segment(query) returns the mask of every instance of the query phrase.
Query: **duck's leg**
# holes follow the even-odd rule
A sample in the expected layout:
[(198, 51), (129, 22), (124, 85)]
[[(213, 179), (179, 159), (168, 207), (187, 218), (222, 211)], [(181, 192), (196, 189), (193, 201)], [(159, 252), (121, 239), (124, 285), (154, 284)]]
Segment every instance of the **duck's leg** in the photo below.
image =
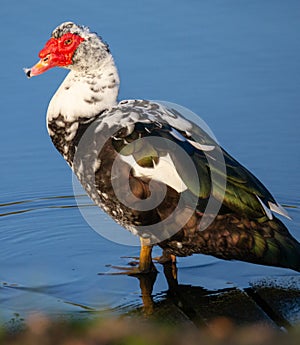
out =
[(110, 266), (111, 268), (119, 270), (119, 272), (108, 272), (105, 274), (117, 275), (121, 274), (132, 275), (146, 274), (152, 272), (157, 272), (157, 271), (153, 263), (151, 253), (152, 255), (152, 250), (153, 246), (150, 244), (148, 240), (141, 238), (140, 239), (141, 245), (140, 254), (139, 258), (138, 265), (134, 267)]
[(164, 271), (165, 269), (165, 265), (172, 268), (172, 275), (174, 279), (177, 279), (177, 271), (176, 260), (176, 256), (167, 252), (164, 249), (163, 252), (161, 256), (153, 259), (164, 266)]
[(141, 244), (141, 248), (140, 252), (139, 263), (138, 268), (141, 274), (142, 273), (155, 272), (157, 271), (153, 263), (152, 258), (152, 249), (153, 247), (150, 243), (149, 245), (149, 241), (141, 238), (140, 240)]

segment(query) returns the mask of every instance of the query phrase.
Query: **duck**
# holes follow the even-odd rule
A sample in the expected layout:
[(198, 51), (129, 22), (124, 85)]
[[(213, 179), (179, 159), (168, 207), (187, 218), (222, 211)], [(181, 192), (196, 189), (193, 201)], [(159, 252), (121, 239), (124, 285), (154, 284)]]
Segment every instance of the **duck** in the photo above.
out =
[(138, 275), (156, 271), (152, 256), (152, 248), (157, 245), (163, 250), (160, 262), (176, 261), (176, 257), (184, 257), (196, 254), (204, 254), (227, 260), (237, 260), (262, 265), (282, 267), (300, 272), (300, 245), (276, 214), (289, 218), (287, 212), (274, 198), (264, 185), (247, 169), (222, 148), (212, 134), (200, 125), (197, 116), (191, 119), (186, 108), (169, 103), (141, 99), (123, 100), (118, 99), (120, 81), (118, 71), (108, 44), (97, 34), (87, 27), (70, 22), (64, 22), (55, 28), (39, 55), (40, 60), (32, 67), (24, 69), (28, 78), (39, 75), (55, 67), (67, 68), (69, 72), (50, 101), (47, 112), (47, 129), (53, 144), (67, 162), (93, 202), (124, 228), (139, 237), (141, 245), (138, 265), (123, 270), (127, 275)]

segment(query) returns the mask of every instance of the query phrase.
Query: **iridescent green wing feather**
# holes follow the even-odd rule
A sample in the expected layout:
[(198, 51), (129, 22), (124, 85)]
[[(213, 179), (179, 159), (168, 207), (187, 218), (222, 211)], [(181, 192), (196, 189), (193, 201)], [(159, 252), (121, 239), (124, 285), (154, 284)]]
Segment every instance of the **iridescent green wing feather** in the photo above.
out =
[[(203, 130), (194, 124), (189, 132), (171, 126), (166, 122), (150, 121), (146, 122), (137, 122), (129, 135), (125, 134), (117, 136), (113, 143), (117, 151), (124, 155), (132, 155), (136, 161), (140, 166), (150, 168), (157, 164), (160, 158), (168, 153), (172, 159), (176, 168), (177, 172), (190, 191), (200, 199), (207, 199), (211, 194), (225, 206), (232, 211), (250, 218), (254, 218), (263, 220), (273, 217), (270, 208), (270, 204), (277, 205), (276, 201), (270, 193), (258, 179), (224, 150)], [(174, 143), (186, 152), (194, 163), (199, 179), (199, 184), (195, 179), (194, 172), (187, 169), (172, 146), (156, 144), (154, 140), (150, 142), (139, 140), (147, 137), (156, 137), (165, 139), (166, 144), (169, 141)]]

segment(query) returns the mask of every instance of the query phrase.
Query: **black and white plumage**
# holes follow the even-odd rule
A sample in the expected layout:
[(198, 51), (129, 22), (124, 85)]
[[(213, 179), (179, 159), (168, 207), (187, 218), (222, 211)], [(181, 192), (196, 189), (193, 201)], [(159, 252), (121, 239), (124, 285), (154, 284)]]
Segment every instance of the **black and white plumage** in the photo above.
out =
[[(92, 200), (120, 224), (142, 238), (142, 246), (139, 268), (132, 273), (145, 272), (153, 269), (151, 254), (152, 243), (156, 243), (163, 248), (165, 257), (190, 255), (196, 253), (210, 254), (220, 258), (242, 260), (261, 264), (280, 266), (300, 271), (300, 245), (289, 233), (283, 223), (273, 216), (273, 212), (288, 216), (261, 182), (218, 145), (205, 131), (172, 108), (158, 103), (142, 100), (117, 101), (119, 85), (119, 76), (107, 44), (96, 34), (87, 28), (68, 22), (62, 24), (53, 31), (52, 37), (40, 53), (40, 60), (33, 68), (24, 70), (29, 78), (57, 65), (71, 70), (53, 97), (48, 107), (47, 120), (49, 134), (55, 146), (72, 168)], [(219, 204), (218, 210), (204, 230), (200, 225), (210, 199)], [(153, 207), (144, 206), (147, 200), (151, 200)], [(181, 158), (187, 156), (187, 161)]]

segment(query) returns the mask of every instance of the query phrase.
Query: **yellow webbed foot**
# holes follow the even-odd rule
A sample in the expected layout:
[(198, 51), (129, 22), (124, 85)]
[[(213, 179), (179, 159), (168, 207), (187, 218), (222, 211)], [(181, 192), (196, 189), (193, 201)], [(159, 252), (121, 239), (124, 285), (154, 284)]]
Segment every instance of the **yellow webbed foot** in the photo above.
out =
[(141, 248), (140, 252), (139, 261), (133, 262), (130, 263), (131, 267), (126, 267), (109, 265), (107, 266), (113, 269), (120, 270), (115, 272), (99, 273), (99, 275), (106, 275), (104, 274), (113, 275), (130, 275), (132, 276), (146, 274), (153, 272), (158, 272), (157, 271), (153, 263), (151, 255), (152, 251), (152, 246), (147, 244), (146, 244), (145, 240), (141, 239)]

